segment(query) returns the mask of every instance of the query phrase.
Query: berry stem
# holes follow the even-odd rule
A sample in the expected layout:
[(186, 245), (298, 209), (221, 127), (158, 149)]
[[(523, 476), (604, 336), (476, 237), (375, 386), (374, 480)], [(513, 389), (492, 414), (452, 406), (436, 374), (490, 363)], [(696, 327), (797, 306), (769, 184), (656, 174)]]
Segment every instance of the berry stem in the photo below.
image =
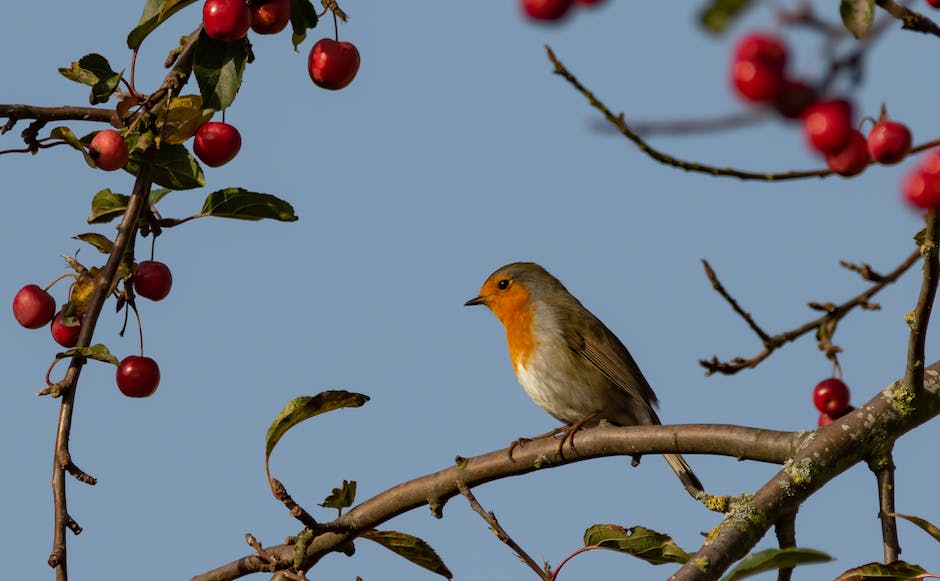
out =
[(335, 11), (333, 11), (334, 31), (334, 40), (339, 41), (338, 34), (338, 20), (337, 15)]
[(139, 340), (139, 345), (140, 355), (142, 358), (144, 353), (143, 346), (143, 337), (141, 319), (137, 308), (133, 303), (129, 303), (135, 314), (136, 319), (138, 324)]
[(71, 278), (78, 279), (77, 275), (70, 273), (64, 273), (59, 276), (47, 285), (43, 290), (47, 293), (52, 286), (54, 286), (58, 282), (65, 278)]

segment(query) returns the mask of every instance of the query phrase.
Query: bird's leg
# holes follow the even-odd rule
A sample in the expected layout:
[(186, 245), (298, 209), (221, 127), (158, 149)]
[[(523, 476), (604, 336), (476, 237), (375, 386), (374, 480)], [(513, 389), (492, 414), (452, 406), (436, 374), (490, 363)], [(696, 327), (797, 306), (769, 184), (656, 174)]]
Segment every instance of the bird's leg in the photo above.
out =
[(558, 429), (555, 433), (563, 433), (557, 452), (559, 456), (563, 458), (563, 448), (566, 441), (568, 441), (572, 450), (575, 450), (574, 441), (574, 436), (576, 432), (580, 430), (588, 423), (595, 419), (600, 413), (600, 411), (595, 411), (576, 422)]
[(512, 453), (516, 447), (523, 447), (528, 443), (535, 440), (551, 437), (555, 437), (559, 434), (566, 432), (571, 426), (567, 425), (555, 429), (543, 434), (531, 438), (521, 437), (511, 443), (508, 450), (508, 454), (511, 460), (512, 458)]

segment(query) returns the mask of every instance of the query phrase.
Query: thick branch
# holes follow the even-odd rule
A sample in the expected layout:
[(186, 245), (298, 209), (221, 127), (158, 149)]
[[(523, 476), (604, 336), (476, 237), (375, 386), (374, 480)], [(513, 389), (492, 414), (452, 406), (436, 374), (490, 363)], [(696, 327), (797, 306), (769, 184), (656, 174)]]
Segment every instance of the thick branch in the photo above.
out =
[(936, 416), (940, 411), (940, 361), (926, 371), (924, 389), (914, 395), (899, 382), (895, 382), (858, 410), (813, 433), (801, 450), (739, 510), (728, 512), (715, 535), (670, 579), (674, 581), (702, 581), (718, 579), (729, 566), (746, 555), (765, 534), (771, 525), (799, 506), (812, 494), (823, 487), (829, 481), (855, 464), (881, 453), (899, 437)]
[[(619, 455), (656, 454), (675, 452), (713, 454), (766, 462), (783, 463), (805, 444), (807, 433), (776, 431), (726, 425), (696, 425), (613, 427), (600, 427), (578, 432), (575, 438), (575, 449), (565, 448), (564, 459), (558, 456), (557, 440), (550, 438), (535, 440), (514, 449), (512, 459), (506, 449), (467, 459), (458, 458), (457, 465), (395, 486), (352, 508), (347, 514), (333, 522), (325, 524), (323, 528), (342, 532), (321, 534), (308, 544), (304, 559), (304, 569), (311, 567), (323, 556), (348, 544), (358, 535), (412, 509), (426, 505), (439, 517), (448, 499), (459, 494), (458, 480), (471, 488), (491, 481), (595, 458)], [(235, 579), (251, 573), (270, 570), (270, 563), (253, 554), (194, 577), (192, 581), (219, 581)], [(276, 557), (279, 570), (293, 565), (294, 551), (293, 545), (281, 545), (267, 548), (268, 553)]]

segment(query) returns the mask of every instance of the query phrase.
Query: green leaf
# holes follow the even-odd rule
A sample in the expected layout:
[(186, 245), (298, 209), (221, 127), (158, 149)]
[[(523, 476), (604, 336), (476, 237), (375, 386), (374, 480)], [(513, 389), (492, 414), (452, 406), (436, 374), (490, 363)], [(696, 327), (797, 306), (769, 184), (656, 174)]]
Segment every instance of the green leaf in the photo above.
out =
[(69, 358), (77, 355), (102, 362), (114, 364), (115, 366), (119, 366), (119, 360), (109, 352), (108, 348), (102, 344), (97, 344), (87, 347), (70, 349), (56, 354), (55, 359)]
[(865, 37), (871, 29), (873, 23), (875, 12), (875, 0), (841, 0), (840, 5), (840, 14), (845, 27), (858, 39)]
[(700, 15), (700, 21), (707, 31), (715, 34), (719, 34), (723, 33), (736, 17), (740, 16), (751, 4), (751, 0), (711, 0), (708, 6), (703, 9)]
[(242, 77), (249, 55), (249, 47), (247, 39), (230, 42), (217, 41), (209, 37), (203, 29), (195, 47), (193, 68), (203, 101), (202, 106), (207, 109), (222, 110), (228, 107), (233, 101), (241, 85)]
[(87, 149), (83, 144), (67, 126), (60, 126), (53, 129), (50, 133), (50, 137), (63, 140), (75, 149), (82, 153), (86, 162), (90, 167), (95, 168), (96, 166), (94, 161), (89, 154)]
[(292, 41), (295, 52), (298, 52), (298, 46), (306, 39), (306, 30), (316, 27), (318, 20), (317, 13), (310, 0), (291, 0), (291, 12), (290, 19), (292, 27)]
[(155, 205), (164, 197), (172, 191), (172, 190), (165, 188), (159, 188), (151, 191), (149, 195), (149, 201), (150, 205)]
[(357, 484), (356, 481), (347, 481), (344, 479), (340, 488), (333, 488), (331, 492), (319, 506), (326, 508), (332, 508), (339, 509), (346, 508), (352, 505), (355, 500)]
[(885, 564), (874, 562), (851, 569), (838, 576), (834, 581), (911, 581), (928, 571), (918, 565), (911, 564), (901, 561), (896, 561), (889, 564)]
[(891, 513), (890, 516), (901, 518), (913, 523), (922, 529), (930, 535), (940, 543), (940, 529), (939, 529), (928, 521), (919, 517), (898, 513)]
[(584, 546), (595, 546), (627, 553), (655, 565), (669, 563), (685, 563), (692, 556), (683, 550), (668, 536), (646, 528), (642, 526), (635, 526), (628, 529), (620, 526), (609, 524), (598, 524), (587, 529), (584, 534)]
[(246, 220), (272, 219), (281, 221), (292, 222), (298, 220), (291, 205), (287, 202), (269, 194), (252, 192), (239, 188), (227, 188), (209, 194), (204, 202), (201, 213), (205, 215)]
[(827, 562), (833, 560), (829, 555), (817, 550), (792, 547), (781, 549), (769, 549), (753, 553), (742, 559), (739, 563), (729, 574), (722, 578), (722, 581), (736, 581), (762, 572), (784, 568), (788, 568), (804, 564)]
[(161, 136), (164, 143), (179, 144), (186, 142), (196, 133), (197, 129), (212, 117), (215, 111), (203, 109), (201, 95), (184, 95), (172, 99), (167, 108), (163, 121)]
[(370, 400), (367, 396), (342, 390), (329, 390), (314, 396), (304, 396), (293, 399), (285, 406), (272, 423), (267, 432), (266, 437), (265, 461), (266, 467), (271, 453), (283, 435), (292, 427), (312, 417), (341, 408), (360, 407)]
[(112, 70), (108, 61), (103, 55), (92, 53), (83, 57), (77, 62), (72, 62), (70, 67), (58, 69), (61, 74), (69, 79), (92, 87), (90, 103), (95, 104), (106, 102), (114, 92), (121, 78), (121, 74)]
[(93, 246), (103, 254), (110, 254), (111, 250), (113, 249), (114, 243), (105, 236), (97, 233), (87, 233), (74, 236), (73, 238), (86, 242)]
[[(163, 144), (156, 152), (153, 159), (153, 181), (157, 184), (173, 190), (185, 190), (205, 186), (205, 178), (201, 168), (195, 159), (182, 144)], [(140, 157), (138, 152), (134, 152), (130, 156), (129, 160), (123, 169), (136, 176), (140, 166)]]
[(407, 534), (395, 531), (388, 531), (372, 530), (360, 535), (377, 543), (398, 555), (419, 566), (448, 579), (452, 579), (452, 574), (432, 547), (421, 539)]
[(195, 2), (197, 0), (147, 0), (141, 17), (137, 25), (129, 34), (127, 38), (127, 45), (129, 49), (134, 50), (139, 48), (145, 38), (163, 22), (181, 9)]
[(110, 189), (106, 188), (96, 193), (92, 201), (91, 213), (87, 220), (89, 224), (105, 223), (109, 222), (118, 217), (123, 215), (129, 202), (129, 196), (113, 192)]

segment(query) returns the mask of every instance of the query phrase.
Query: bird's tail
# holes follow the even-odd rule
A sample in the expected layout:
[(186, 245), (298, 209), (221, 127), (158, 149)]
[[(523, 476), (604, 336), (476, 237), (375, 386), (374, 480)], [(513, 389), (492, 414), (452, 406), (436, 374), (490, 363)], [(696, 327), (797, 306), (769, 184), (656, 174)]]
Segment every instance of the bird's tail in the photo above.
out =
[(703, 486), (688, 464), (680, 454), (664, 454), (664, 458), (669, 465), (676, 474), (690, 495), (696, 498), (699, 494), (704, 492)]

